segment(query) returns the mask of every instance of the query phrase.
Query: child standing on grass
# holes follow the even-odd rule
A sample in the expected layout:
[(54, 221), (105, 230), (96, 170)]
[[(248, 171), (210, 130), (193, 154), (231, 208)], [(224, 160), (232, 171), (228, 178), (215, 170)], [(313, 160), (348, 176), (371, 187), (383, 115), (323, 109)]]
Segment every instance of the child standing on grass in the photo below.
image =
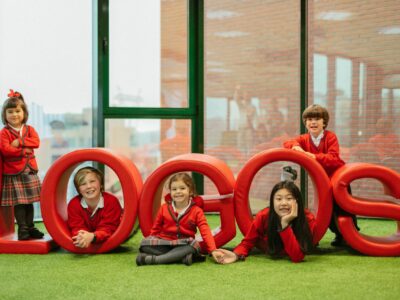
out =
[(194, 180), (187, 173), (177, 173), (170, 178), (168, 185), (170, 192), (166, 197), (166, 203), (161, 206), (149, 236), (142, 240), (136, 262), (137, 265), (165, 264), (179, 262), (183, 263), (187, 265), (191, 265), (195, 257), (199, 255), (200, 248), (199, 244), (195, 239), (195, 234), (198, 227), (202, 237), (207, 247), (208, 252), (212, 255), (213, 259), (218, 262), (221, 256), (220, 250), (216, 248), (215, 242), (202, 209), (203, 199), (196, 195)]
[(68, 225), (71, 231), (72, 241), (75, 246), (81, 248), (88, 248), (93, 243), (101, 243), (108, 239), (116, 230), (120, 224), (122, 209), (118, 199), (113, 195), (104, 191), (104, 176), (102, 172), (92, 167), (84, 167), (79, 169), (74, 178), (74, 186), (79, 194), (71, 200), (68, 205)]
[(40, 200), (41, 183), (37, 174), (38, 170), (37, 164), (35, 159), (34, 150), (38, 148), (40, 143), (40, 139), (34, 128), (26, 124), (29, 115), (28, 110), (21, 93), (10, 90), (8, 97), (3, 105), (2, 112), (2, 121), (5, 126), (0, 133), (1, 140), (0, 145), (0, 149), (3, 160), (3, 180), (1, 200), (0, 199), (1, 206), (13, 206), (15, 218), (18, 226), (18, 240), (39, 239), (43, 238), (44, 234), (34, 227), (34, 210), (33, 203)]
[(266, 253), (274, 257), (280, 257), (287, 254), (293, 262), (299, 262), (303, 260), (306, 253), (313, 249), (312, 236), (315, 226), (315, 218), (308, 210), (303, 209), (303, 202), (301, 193), (298, 187), (291, 181), (281, 181), (274, 186), (271, 192), (269, 206), (257, 213), (247, 233), (239, 245), (234, 248), (233, 252), (223, 249), (224, 255), (220, 263), (227, 264), (235, 262), (238, 260), (244, 260), (254, 246), (256, 246)]
[[(301, 135), (294, 139), (284, 142), (283, 146), (286, 148), (301, 152), (318, 161), (324, 169), (329, 177), (331, 177), (337, 169), (344, 165), (346, 163), (340, 158), (339, 151), (339, 145), (337, 137), (333, 132), (326, 130), (329, 122), (329, 114), (325, 107), (315, 104), (313, 104), (306, 108), (302, 115), (302, 118), (308, 132), (308, 133)], [(330, 244), (333, 246), (341, 246), (345, 243), (336, 223), (336, 217), (339, 215), (349, 215), (337, 205), (334, 200), (334, 207), (329, 228), (335, 233), (335, 237)], [(352, 214), (353, 220), (357, 228), (356, 218)]]

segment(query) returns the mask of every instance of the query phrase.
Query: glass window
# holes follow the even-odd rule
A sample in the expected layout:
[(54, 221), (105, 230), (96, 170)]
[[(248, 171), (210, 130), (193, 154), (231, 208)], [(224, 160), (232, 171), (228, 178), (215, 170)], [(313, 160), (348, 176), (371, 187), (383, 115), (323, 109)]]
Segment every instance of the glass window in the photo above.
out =
[[(327, 68), (323, 69), (316, 66), (309, 68), (310, 93), (309, 103), (318, 102), (319, 80), (327, 75), (327, 99), (325, 103), (331, 118), (327, 129), (334, 131), (338, 136), (341, 148), (341, 156), (347, 162), (366, 162), (388, 166), (397, 170), (400, 163), (400, 140), (398, 135), (399, 122), (396, 112), (400, 111), (399, 102), (395, 100), (393, 90), (400, 88), (400, 58), (398, 54), (400, 50), (400, 36), (398, 12), (400, 7), (399, 2), (394, 0), (385, 1), (384, 6), (381, 2), (360, 0), (346, 1), (335, 0), (331, 1), (315, 1), (308, 1), (309, 27), (309, 55), (316, 61), (316, 55), (325, 55), (328, 59)], [(382, 187), (378, 181), (365, 179), (352, 185), (353, 194), (375, 198), (383, 197)]]
[[(32, 1), (28, 0), (15, 1), (11, 0), (1, 0), (0, 5), (0, 88), (0, 94), (3, 100), (7, 99), (8, 89), (13, 89), (22, 93), (26, 101), (30, 113), (28, 123), (36, 129), (41, 139), (41, 145), (36, 153), (36, 157), (39, 167), (39, 174), (42, 180), (48, 169), (55, 160), (62, 155), (74, 149), (92, 146), (92, 56), (92, 0), (61, 0), (57, 1), (45, 0)], [(40, 217), (40, 209), (35, 209), (36, 217)], [(16, 14), (19, 20), (24, 22), (16, 22)]]
[(191, 152), (190, 149), (191, 143), (190, 136), (191, 120), (169, 119), (107, 119), (105, 125), (105, 129), (106, 147), (111, 148), (129, 157), (135, 164), (139, 170), (144, 180), (163, 162), (177, 155)]
[(110, 61), (109, 98), (110, 106), (119, 107), (188, 107), (187, 94), (187, 1), (182, 0), (162, 1), (158, 0), (142, 1), (121, 0), (119, 1), (110, 1), (109, 8), (110, 24), (109, 28), (110, 42), (110, 50), (109, 57)]
[[(299, 132), (300, 86), (300, 2), (292, 0), (278, 1), (264, 1), (252, 0), (246, 1), (225, 0), (221, 1), (205, 1), (205, 51), (204, 55), (205, 77), (205, 153), (215, 156), (225, 161), (236, 174), (249, 158), (257, 152), (274, 147), (281, 147), (283, 141)], [(265, 200), (272, 186), (280, 180), (280, 164), (275, 164), (269, 172), (269, 176), (261, 176), (264, 184), (257, 184), (258, 191), (253, 188), (250, 196), (252, 208), (259, 209), (258, 202)]]

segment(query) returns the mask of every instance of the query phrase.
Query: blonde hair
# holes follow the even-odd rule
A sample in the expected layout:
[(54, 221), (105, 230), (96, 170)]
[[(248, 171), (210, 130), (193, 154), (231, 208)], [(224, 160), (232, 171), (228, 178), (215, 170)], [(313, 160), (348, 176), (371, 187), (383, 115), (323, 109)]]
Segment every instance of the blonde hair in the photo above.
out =
[(302, 117), (304, 125), (306, 124), (306, 120), (309, 118), (322, 118), (324, 123), (323, 127), (324, 129), (328, 126), (329, 120), (329, 114), (326, 108), (321, 106), (317, 104), (312, 104), (305, 109), (302, 115)]
[(184, 172), (180, 173), (177, 173), (171, 176), (168, 183), (168, 189), (171, 190), (171, 186), (173, 182), (179, 181), (183, 181), (188, 187), (189, 188), (190, 196), (194, 197), (198, 195), (196, 191), (196, 189), (194, 181), (192, 177), (186, 173), (182, 173)]
[(84, 167), (80, 169), (79, 169), (77, 173), (75, 174), (73, 182), (76, 190), (80, 196), (82, 196), (80, 192), (79, 191), (79, 186), (81, 186), (87, 174), (92, 173), (97, 177), (101, 185), (101, 192), (104, 192), (104, 176), (102, 172), (95, 168), (91, 167)]

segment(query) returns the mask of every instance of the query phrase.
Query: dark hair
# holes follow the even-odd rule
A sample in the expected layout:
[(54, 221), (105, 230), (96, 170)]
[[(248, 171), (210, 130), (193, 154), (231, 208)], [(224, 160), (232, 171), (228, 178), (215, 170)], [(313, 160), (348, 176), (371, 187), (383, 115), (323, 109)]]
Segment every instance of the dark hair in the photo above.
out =
[(186, 173), (182, 173), (184, 172), (180, 173), (177, 173), (171, 176), (168, 183), (168, 189), (170, 190), (173, 182), (181, 180), (189, 187), (189, 192), (191, 197), (199, 196), (198, 195), (196, 191), (196, 187), (194, 181), (192, 177)]
[(302, 250), (305, 253), (309, 252), (312, 248), (312, 235), (305, 215), (302, 195), (298, 187), (292, 181), (282, 181), (275, 185), (271, 191), (270, 200), (270, 204), (267, 228), (266, 231), (268, 239), (268, 253), (273, 256), (279, 256), (284, 248), (281, 238), (278, 231), (280, 228), (280, 219), (274, 209), (274, 197), (277, 192), (282, 189), (288, 190), (296, 200), (298, 207), (298, 215), (291, 223), (291, 227)]
[(329, 120), (329, 114), (326, 108), (323, 107), (317, 104), (312, 104), (305, 109), (302, 115), (303, 123), (306, 124), (306, 120), (309, 118), (322, 118), (324, 123), (323, 129), (324, 127), (324, 129), (328, 126)]
[(23, 97), (18, 91), (14, 93), (19, 95), (17, 96), (7, 98), (3, 104), (2, 111), (2, 121), (5, 126), (7, 124), (6, 115), (6, 110), (11, 108), (15, 108), (19, 105), (20, 105), (24, 113), (23, 123), (24, 125), (27, 121), (29, 116), (29, 113)]
[(77, 192), (78, 192), (79, 196), (82, 196), (80, 192), (79, 191), (79, 186), (83, 184), (82, 183), (87, 174), (92, 173), (94, 173), (100, 182), (101, 186), (101, 192), (105, 191), (104, 190), (104, 174), (99, 170), (95, 168), (88, 166), (86, 167), (84, 167), (78, 170), (74, 177), (74, 178), (73, 182)]

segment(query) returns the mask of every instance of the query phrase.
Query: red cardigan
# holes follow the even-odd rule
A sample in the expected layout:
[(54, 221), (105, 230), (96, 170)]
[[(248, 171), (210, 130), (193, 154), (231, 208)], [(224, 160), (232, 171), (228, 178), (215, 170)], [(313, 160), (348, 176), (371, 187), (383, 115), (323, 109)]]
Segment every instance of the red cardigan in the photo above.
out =
[[(265, 252), (267, 251), (268, 237), (266, 234), (267, 226), (268, 222), (269, 208), (266, 208), (257, 213), (257, 214), (244, 238), (239, 245), (233, 251), (239, 256), (245, 257), (255, 245)], [(279, 233), (283, 243), (285, 252), (293, 262), (299, 262), (304, 259), (304, 255), (297, 240), (292, 228), (289, 226)], [(306, 210), (305, 211), (306, 218), (311, 232), (313, 234), (316, 223), (313, 214)]]
[(325, 170), (328, 176), (331, 177), (336, 170), (346, 163), (340, 158), (339, 153), (339, 145), (338, 140), (335, 134), (331, 131), (325, 130), (324, 135), (318, 147), (313, 143), (311, 137), (309, 133), (301, 135), (294, 139), (284, 142), (283, 147), (290, 149), (296, 146), (300, 146), (304, 150), (311, 153), (315, 154), (317, 160), (322, 166)]
[(79, 230), (85, 230), (89, 232), (94, 232), (96, 235), (96, 243), (102, 242), (108, 239), (117, 229), (120, 223), (122, 211), (119, 201), (115, 196), (106, 192), (102, 193), (104, 200), (104, 207), (99, 209), (92, 218), (90, 217), (92, 213), (89, 209), (81, 207), (81, 199), (79, 195), (73, 198), (68, 205), (68, 220), (67, 222), (72, 236), (77, 235)]
[[(155, 236), (162, 239), (171, 240), (183, 238), (194, 238), (198, 228), (209, 253), (216, 249), (215, 242), (202, 209), (195, 204), (199, 202), (202, 203), (202, 201), (198, 201), (194, 199), (191, 204), (191, 205), (182, 216), (178, 219), (176, 214), (173, 209), (171, 201), (169, 201), (161, 206), (150, 233), (151, 236)], [(198, 198), (202, 197), (195, 197)]]
[[(16, 131), (10, 127), (6, 126), (0, 131), (0, 135), (1, 141), (0, 148), (3, 159), (3, 174), (9, 175), (13, 175), (21, 173), (28, 166), (32, 169), (37, 171), (38, 169), (33, 149), (38, 148), (40, 144), (40, 140), (38, 134), (32, 126), (25, 125), (23, 128), (22, 136)], [(16, 139), (18, 139), (20, 144), (17, 148), (11, 146), (11, 142)], [(28, 154), (25, 150), (28, 148), (32, 149), (32, 153)]]

